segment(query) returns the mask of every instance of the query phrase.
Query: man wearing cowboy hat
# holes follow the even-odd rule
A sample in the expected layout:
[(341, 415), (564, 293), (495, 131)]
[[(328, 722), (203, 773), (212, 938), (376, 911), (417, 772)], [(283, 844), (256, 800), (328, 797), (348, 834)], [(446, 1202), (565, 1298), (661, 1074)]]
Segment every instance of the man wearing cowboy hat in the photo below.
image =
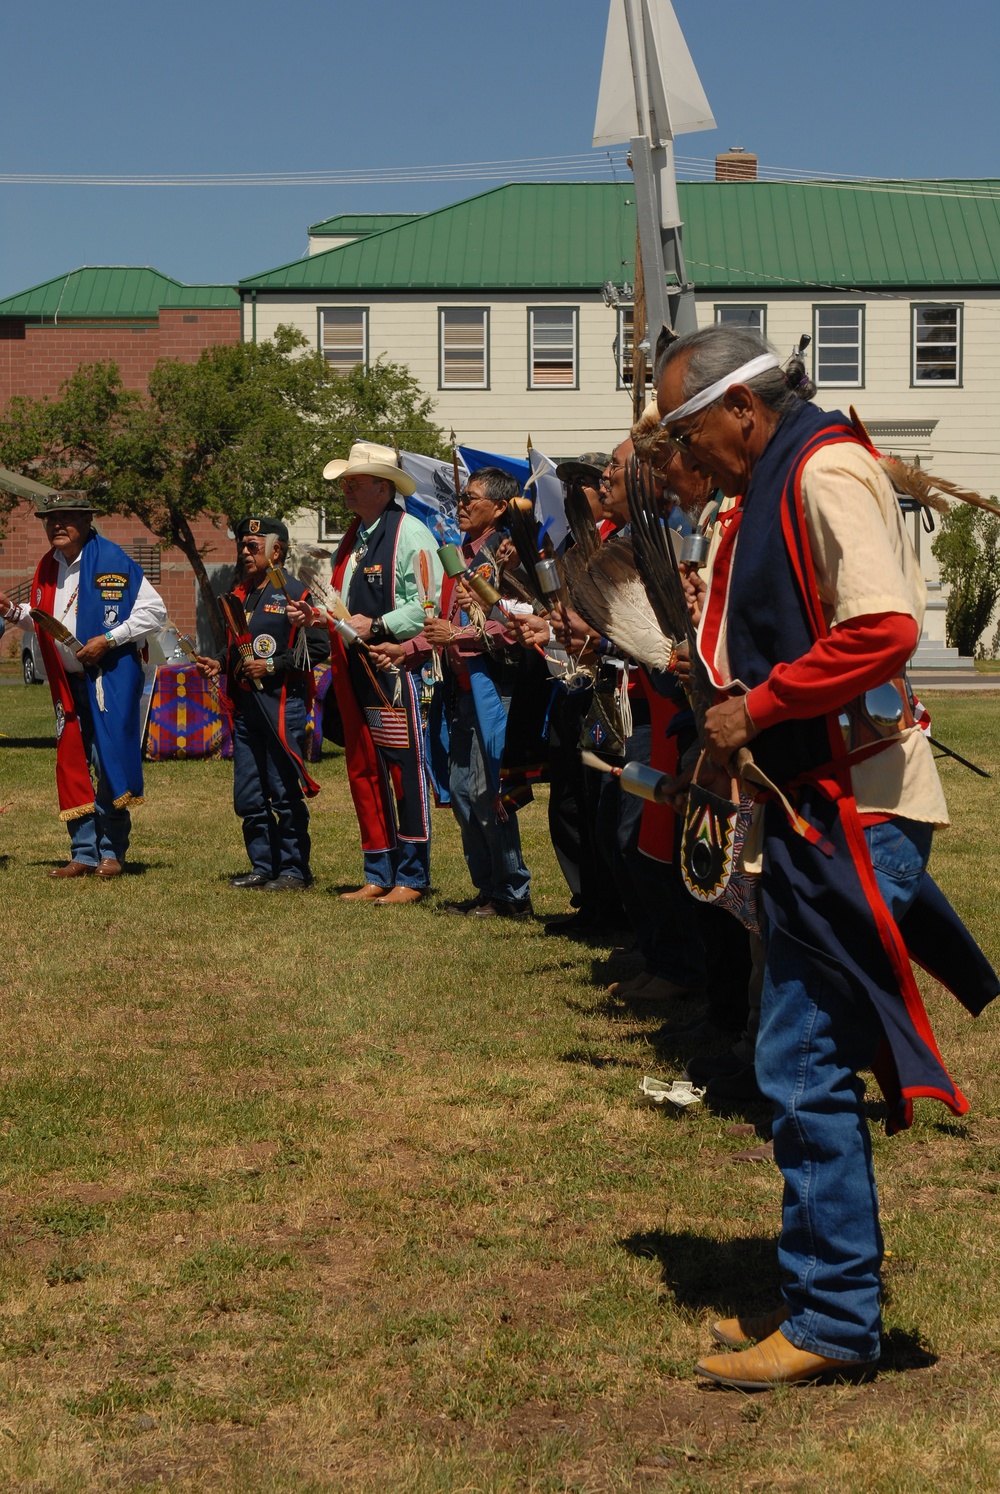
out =
[[(56, 713), (56, 773), (60, 815), (70, 834), (71, 861), (49, 872), (54, 879), (96, 876), (105, 881), (121, 874), (130, 838), (129, 804), (142, 802), (140, 703), (144, 679), (137, 646), (167, 623), (166, 608), (134, 560), (93, 528), (94, 510), (86, 493), (77, 491), (53, 492), (35, 505), (50, 546), (36, 569), (29, 602), (17, 605), (0, 592), (0, 615), (25, 631), (33, 625), (32, 608), (66, 631), (72, 642), (58, 642), (39, 621), (35, 625)], [(90, 773), (96, 772), (96, 792)]]
[[(422, 631), (424, 615), (414, 568), (420, 551), (427, 552), (431, 595), (439, 595), (442, 573), (433, 536), (420, 521), (406, 514), (394, 500), (414, 493), (415, 481), (397, 466), (393, 449), (367, 442), (355, 442), (347, 460), (335, 459), (324, 468), (324, 478), (340, 482), (346, 504), (355, 514), (333, 561), (333, 583), (351, 613), (349, 625), (358, 640), (347, 642), (331, 627), (331, 664), (335, 693), (343, 722), (349, 781), (361, 832), (365, 882), (358, 890), (341, 895), (346, 899), (392, 905), (418, 902), (429, 885), (430, 823), (427, 773), (417, 685), (406, 671), (381, 672), (369, 653), (369, 646), (381, 642), (403, 642)], [(290, 602), (288, 615), (293, 622), (310, 623), (319, 615), (311, 609)]]

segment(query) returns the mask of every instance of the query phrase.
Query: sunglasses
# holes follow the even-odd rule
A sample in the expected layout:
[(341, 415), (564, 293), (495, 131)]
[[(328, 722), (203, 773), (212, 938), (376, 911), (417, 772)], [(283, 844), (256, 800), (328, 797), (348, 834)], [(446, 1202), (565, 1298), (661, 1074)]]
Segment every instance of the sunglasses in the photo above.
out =
[(237, 549), (245, 549), (253, 553), (260, 553), (264, 548), (263, 542), (255, 540), (240, 539), (237, 543)]

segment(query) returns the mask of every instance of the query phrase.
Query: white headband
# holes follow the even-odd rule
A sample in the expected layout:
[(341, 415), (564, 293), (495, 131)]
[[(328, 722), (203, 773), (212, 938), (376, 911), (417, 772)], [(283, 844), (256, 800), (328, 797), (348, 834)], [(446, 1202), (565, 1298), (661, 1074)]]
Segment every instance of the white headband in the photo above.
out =
[(770, 353), (758, 356), (703, 390), (663, 417), (658, 424), (662, 427), (697, 412), (711, 404), (730, 389), (780, 365), (778, 358)]

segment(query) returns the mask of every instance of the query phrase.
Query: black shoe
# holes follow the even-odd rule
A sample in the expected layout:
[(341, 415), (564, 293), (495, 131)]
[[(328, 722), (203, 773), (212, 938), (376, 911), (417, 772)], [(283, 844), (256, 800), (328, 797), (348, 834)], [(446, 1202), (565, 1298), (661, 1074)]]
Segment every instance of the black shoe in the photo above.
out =
[(544, 926), (543, 933), (548, 936), (559, 936), (573, 939), (598, 940), (615, 926), (602, 919), (595, 918), (592, 914), (579, 911), (571, 915), (561, 915), (547, 921)]
[(300, 877), (289, 874), (282, 874), (275, 878), (264, 882), (261, 889), (274, 892), (283, 891), (305, 891), (311, 884), (311, 879), (308, 881)]
[(456, 916), (466, 916), (474, 913), (488, 904), (488, 899), (481, 895), (474, 898), (458, 902), (453, 902), (443, 905), (440, 911), (446, 914)]
[(711, 1079), (706, 1088), (706, 1099), (717, 1104), (763, 1103), (765, 1098), (761, 1092), (757, 1083), (754, 1066), (741, 1067), (737, 1072)]
[(684, 1072), (686, 1077), (697, 1086), (702, 1087), (722, 1077), (736, 1074), (745, 1067), (745, 1061), (732, 1052), (711, 1056), (696, 1056), (687, 1061)]
[(268, 874), (253, 872), (232, 876), (229, 880), (229, 887), (236, 889), (260, 889), (266, 886), (271, 880)]
[(525, 920), (533, 917), (533, 910), (530, 897), (519, 900), (507, 900), (493, 899), (492, 904), (496, 911), (497, 916), (515, 920)]

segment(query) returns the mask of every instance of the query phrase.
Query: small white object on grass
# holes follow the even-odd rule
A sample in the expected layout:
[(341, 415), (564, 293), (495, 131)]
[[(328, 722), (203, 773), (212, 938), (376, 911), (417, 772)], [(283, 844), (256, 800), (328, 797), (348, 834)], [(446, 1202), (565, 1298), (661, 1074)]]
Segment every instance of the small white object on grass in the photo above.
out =
[(639, 1086), (640, 1092), (644, 1100), (653, 1105), (662, 1106), (668, 1103), (682, 1110), (700, 1103), (706, 1091), (685, 1080), (663, 1081), (650, 1076), (644, 1076)]

